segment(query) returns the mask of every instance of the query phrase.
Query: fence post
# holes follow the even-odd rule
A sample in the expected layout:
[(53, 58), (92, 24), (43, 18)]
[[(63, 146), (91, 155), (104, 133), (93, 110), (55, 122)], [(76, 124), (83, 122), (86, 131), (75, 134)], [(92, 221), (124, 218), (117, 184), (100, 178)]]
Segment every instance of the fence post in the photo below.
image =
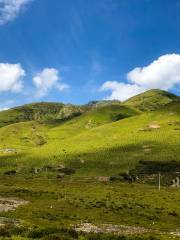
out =
[(161, 189), (161, 175), (159, 171), (158, 177), (159, 175), (158, 180), (158, 188), (160, 192)]

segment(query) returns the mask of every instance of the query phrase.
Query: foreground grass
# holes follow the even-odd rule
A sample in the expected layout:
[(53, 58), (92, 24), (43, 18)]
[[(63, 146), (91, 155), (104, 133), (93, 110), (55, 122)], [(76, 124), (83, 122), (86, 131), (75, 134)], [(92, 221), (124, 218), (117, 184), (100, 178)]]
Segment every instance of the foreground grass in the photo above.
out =
[(26, 224), (31, 226), (34, 225), (44, 227), (48, 225), (52, 227), (63, 226), (67, 226), (83, 222), (90, 222), (98, 224), (105, 223), (111, 223), (115, 224), (143, 226), (147, 228), (166, 230), (178, 228), (180, 223), (179, 191), (171, 188), (164, 188), (160, 191), (154, 186), (131, 184), (109, 183), (100, 183), (96, 181), (76, 179), (57, 180), (56, 178), (44, 176), (38, 177), (29, 176), (25, 177), (5, 177), (1, 178), (1, 183), (0, 187), (1, 197), (16, 197), (24, 199), (30, 202), (29, 204), (18, 208), (15, 212), (0, 213), (1, 217), (20, 219)]

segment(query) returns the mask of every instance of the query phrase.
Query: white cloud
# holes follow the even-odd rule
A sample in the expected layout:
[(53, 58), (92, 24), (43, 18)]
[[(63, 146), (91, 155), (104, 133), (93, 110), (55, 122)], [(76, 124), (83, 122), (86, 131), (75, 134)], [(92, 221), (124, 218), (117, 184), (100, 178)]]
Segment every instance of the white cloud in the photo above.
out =
[(100, 90), (103, 91), (110, 91), (111, 93), (110, 95), (105, 98), (105, 99), (110, 100), (118, 100), (122, 101), (140, 93), (144, 91), (145, 91), (145, 89), (135, 84), (127, 84), (122, 82), (114, 81), (107, 81), (101, 86)]
[(61, 83), (61, 78), (59, 77), (59, 73), (57, 69), (53, 68), (45, 68), (40, 72), (33, 78), (33, 82), (37, 89), (37, 92), (35, 96), (40, 98), (41, 97), (45, 96), (48, 92), (50, 90), (53, 88), (55, 88), (59, 90), (60, 91), (62, 91), (68, 88), (69, 86), (66, 84), (62, 82)]
[(149, 65), (145, 67), (140, 68), (136, 68), (129, 72), (127, 76), (128, 80), (131, 82), (147, 88), (158, 88), (166, 90), (173, 88), (175, 85), (180, 83), (180, 55), (178, 54), (168, 54), (160, 57)]
[(106, 98), (111, 99), (118, 99), (122, 101), (146, 90), (158, 88), (164, 90), (170, 90), (176, 87), (180, 84), (180, 54), (168, 54), (160, 57), (149, 65), (144, 67), (139, 67), (134, 69), (127, 74), (128, 83), (126, 83), (115, 81), (109, 81), (104, 83), (101, 87), (101, 91), (111, 91), (111, 94)]
[(16, 18), (17, 14), (18, 15), (25, 5), (26, 5), (32, 0), (0, 0), (0, 25), (3, 25), (8, 22), (11, 21)]
[(24, 70), (21, 66), (20, 64), (14, 64), (4, 63), (0, 63), (0, 92), (4, 92), (8, 91), (15, 92), (19, 92), (22, 90), (23, 86), (23, 80), (22, 80), (25, 75), (25, 71)]

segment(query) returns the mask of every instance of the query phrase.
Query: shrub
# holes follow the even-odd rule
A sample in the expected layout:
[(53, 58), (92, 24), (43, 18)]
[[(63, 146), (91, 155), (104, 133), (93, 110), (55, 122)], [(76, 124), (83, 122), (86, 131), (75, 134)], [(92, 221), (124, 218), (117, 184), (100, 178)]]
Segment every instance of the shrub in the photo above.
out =
[(0, 228), (0, 237), (11, 237), (11, 235), (9, 231), (9, 230), (4, 227), (2, 228)]

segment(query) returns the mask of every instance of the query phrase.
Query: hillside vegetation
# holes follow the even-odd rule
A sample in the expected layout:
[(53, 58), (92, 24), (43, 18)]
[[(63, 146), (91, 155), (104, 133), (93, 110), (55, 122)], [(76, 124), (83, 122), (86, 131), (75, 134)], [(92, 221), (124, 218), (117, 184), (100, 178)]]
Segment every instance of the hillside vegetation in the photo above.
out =
[[(161, 161), (170, 159), (175, 160), (179, 158), (177, 153), (178, 149), (180, 103), (179, 98), (172, 94), (158, 90), (151, 90), (135, 97), (123, 103), (115, 101), (95, 102), (92, 104), (82, 106), (78, 106), (48, 103), (31, 104), (5, 111), (0, 113), (0, 118), (1, 124), (6, 124), (6, 126), (0, 128), (1, 148), (17, 148), (24, 151), (28, 158), (33, 154), (34, 161), (38, 164), (39, 159), (45, 159), (50, 162), (69, 159), (76, 158), (84, 158), (91, 164), (98, 168), (98, 157), (103, 164), (100, 169), (106, 168), (110, 169), (114, 168), (118, 171), (124, 163), (133, 164), (140, 159), (156, 159)], [(142, 112), (139, 106), (144, 106), (149, 111)], [(143, 145), (147, 145), (147, 149), (142, 150)], [(2, 120), (8, 115), (8, 121)], [(10, 121), (18, 122), (10, 125)], [(33, 146), (33, 153), (29, 152)], [(93, 164), (89, 159), (93, 158)], [(108, 166), (111, 161), (112, 167)], [(77, 157), (79, 154), (84, 156)]]
[(124, 102), (124, 104), (135, 107), (136, 108), (142, 111), (152, 111), (163, 107), (172, 102), (179, 101), (179, 97), (171, 93), (164, 91), (156, 89), (154, 90), (150, 90), (146, 92), (133, 97)]
[[(59, 164), (60, 162), (69, 166), (77, 168), (79, 174), (92, 175), (103, 174), (107, 175), (116, 173), (133, 168), (140, 160), (154, 160), (161, 161), (180, 160), (179, 136), (180, 112), (180, 103), (177, 96), (162, 91), (156, 90), (152, 90), (135, 97), (124, 103), (110, 101), (100, 102), (82, 106), (65, 105), (52, 103), (48, 104), (43, 103), (27, 105), (7, 111), (1, 112), (1, 116), (11, 113), (15, 114), (18, 108), (17, 123), (11, 124), (0, 128), (0, 149), (11, 148), (18, 149), (15, 157), (18, 162), (24, 166), (24, 155), (26, 156), (26, 163), (35, 165), (50, 164)], [(154, 111), (149, 107), (151, 111), (142, 112), (137, 108), (126, 105), (128, 103), (137, 102), (142, 105), (148, 101), (149, 106), (155, 104), (155, 100), (161, 98)], [(20, 115), (24, 117), (22, 122), (20, 122)], [(84, 164), (80, 164), (83, 160)], [(25, 112), (29, 113), (26, 116)], [(29, 163), (27, 159), (30, 159)]]
[[(123, 102), (115, 101), (97, 101), (80, 106), (58, 103), (37, 103), (11, 109), (0, 113), (0, 197), (7, 198), (18, 198), (26, 200), (29, 204), (19, 207), (13, 212), (0, 212), (0, 225), (6, 219), (8, 231), (7, 235), (18, 236), (22, 239), (106, 239), (153, 239), (151, 233), (159, 239), (179, 239), (169, 233), (178, 232), (180, 211), (179, 204), (179, 189), (170, 187), (174, 178), (179, 176), (180, 168), (180, 98), (168, 92), (157, 90), (151, 90)], [(132, 237), (126, 233), (121, 238), (114, 235), (91, 234), (77, 233), (73, 226), (83, 223), (91, 223), (100, 227), (104, 224), (118, 225), (126, 227), (130, 226), (132, 232), (137, 238)], [(138, 232), (136, 227), (142, 227), (146, 229), (150, 229), (150, 233)], [(162, 188), (158, 192), (158, 175), (160, 171)], [(15, 227), (12, 223), (12, 218), (20, 221), (19, 227)]]

